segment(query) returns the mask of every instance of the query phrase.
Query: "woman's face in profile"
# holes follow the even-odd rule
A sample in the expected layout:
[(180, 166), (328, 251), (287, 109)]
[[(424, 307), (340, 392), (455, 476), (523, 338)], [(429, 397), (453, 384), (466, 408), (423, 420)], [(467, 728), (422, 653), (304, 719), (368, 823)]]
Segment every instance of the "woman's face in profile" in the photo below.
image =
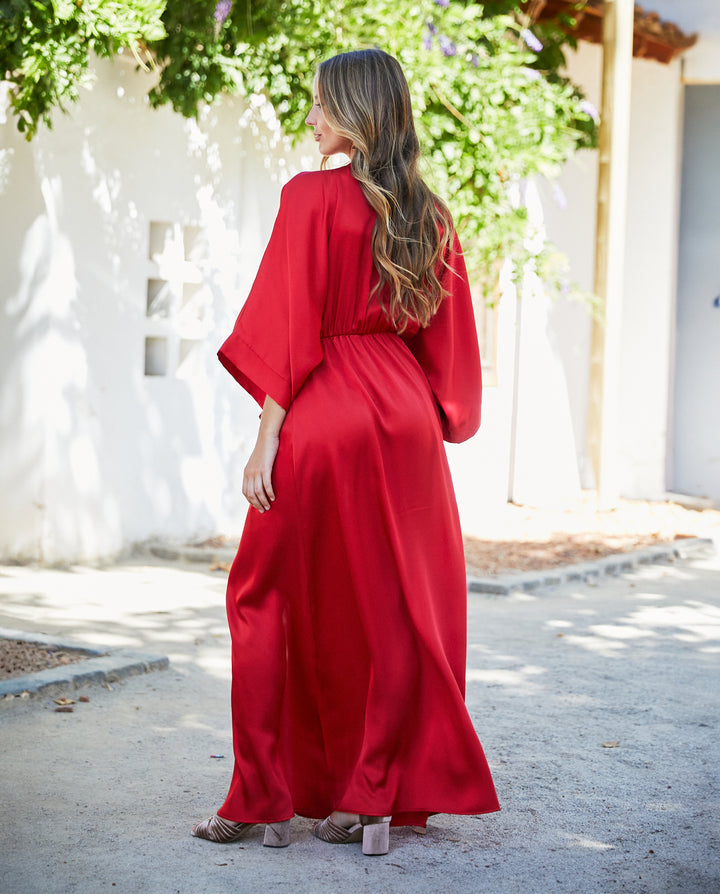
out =
[(324, 157), (339, 153), (343, 153), (350, 156), (352, 152), (352, 145), (350, 141), (334, 132), (324, 117), (322, 105), (319, 95), (317, 83), (316, 81), (313, 88), (314, 104), (304, 122), (314, 129), (314, 137), (320, 152)]

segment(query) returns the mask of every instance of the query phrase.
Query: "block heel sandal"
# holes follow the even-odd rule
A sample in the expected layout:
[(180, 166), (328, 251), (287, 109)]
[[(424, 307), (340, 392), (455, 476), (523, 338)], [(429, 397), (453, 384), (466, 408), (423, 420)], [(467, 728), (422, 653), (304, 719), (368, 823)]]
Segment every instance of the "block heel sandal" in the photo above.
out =
[[(379, 816), (359, 815), (356, 821), (347, 826), (340, 825), (330, 816), (316, 824), (313, 829), (313, 835), (323, 841), (333, 844), (343, 844), (361, 842), (364, 855), (383, 855), (388, 853), (389, 847), (389, 828), (391, 817), (387, 816)], [(351, 814), (345, 814), (349, 818)]]
[(384, 817), (366, 816), (361, 815), (360, 820), (362, 827), (362, 849), (364, 855), (384, 855), (388, 853), (389, 849), (389, 833), (391, 816)]
[[(256, 823), (238, 823), (222, 818), (216, 814), (205, 821), (195, 824), (191, 832), (193, 836), (217, 843), (228, 844), (243, 839), (251, 829), (255, 827)], [(278, 848), (287, 847), (290, 843), (290, 820), (274, 823), (269, 823), (265, 825), (263, 846)]]
[(290, 820), (279, 822), (266, 824), (265, 828), (263, 844), (266, 847), (281, 848), (289, 846), (290, 842)]

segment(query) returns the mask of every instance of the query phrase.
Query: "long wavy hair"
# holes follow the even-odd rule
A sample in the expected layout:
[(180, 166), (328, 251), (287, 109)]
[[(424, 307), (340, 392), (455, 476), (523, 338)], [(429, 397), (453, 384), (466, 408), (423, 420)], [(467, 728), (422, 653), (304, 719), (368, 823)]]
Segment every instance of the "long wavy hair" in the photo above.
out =
[(372, 239), (372, 252), (379, 279), (375, 289), (384, 310), (401, 333), (412, 320), (425, 328), (438, 309), (445, 294), (438, 276), (453, 229), (452, 218), (447, 206), (426, 185), (418, 170), (420, 150), (414, 124), (408, 85), (399, 63), (379, 48), (339, 54), (321, 63), (317, 71), (316, 84), (325, 119), (334, 132), (350, 141), (354, 149), (351, 161), (352, 173), (359, 183), (369, 204), (377, 213)]

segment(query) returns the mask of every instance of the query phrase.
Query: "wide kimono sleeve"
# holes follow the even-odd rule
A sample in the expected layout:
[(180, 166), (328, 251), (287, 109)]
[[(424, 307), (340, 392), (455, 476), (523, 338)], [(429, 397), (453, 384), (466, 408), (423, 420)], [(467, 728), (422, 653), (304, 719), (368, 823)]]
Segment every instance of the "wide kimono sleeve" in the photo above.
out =
[(287, 410), (313, 369), (323, 360), (320, 331), (328, 278), (328, 233), (326, 205), (320, 174), (297, 174), (282, 190), (280, 206), (271, 236), (249, 295), (238, 317), (232, 333), (217, 353), (221, 363), (262, 407), (267, 394)]
[(455, 234), (446, 254), (446, 264), (439, 279), (447, 294), (429, 325), (405, 340), (426, 375), (435, 397), (440, 413), (444, 440), (455, 443), (466, 440), (476, 433), (480, 423), (482, 385), (481, 365), (475, 321), (466, 267), (458, 238)]

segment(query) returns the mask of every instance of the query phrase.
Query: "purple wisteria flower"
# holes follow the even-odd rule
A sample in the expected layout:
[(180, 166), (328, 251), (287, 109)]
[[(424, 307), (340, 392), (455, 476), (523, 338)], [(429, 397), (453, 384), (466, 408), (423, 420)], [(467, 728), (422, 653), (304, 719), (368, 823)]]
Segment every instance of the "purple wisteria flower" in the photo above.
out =
[(219, 0), (216, 5), (213, 15), (216, 24), (220, 27), (225, 23), (233, 7), (233, 0)]
[(426, 34), (422, 39), (422, 43), (425, 50), (431, 50), (432, 46), (432, 37), (430, 34)]
[(435, 4), (443, 8), (448, 8), (450, 0), (434, 0)]
[(450, 57), (457, 55), (457, 47), (446, 35), (440, 35), (438, 39), (443, 56)]
[(579, 105), (580, 110), (594, 120), (592, 121), (599, 122), (599, 114), (597, 109), (593, 103), (586, 99), (583, 99)]
[(537, 80), (541, 78), (541, 74), (538, 70), (526, 67), (523, 67), (521, 70), (528, 80), (532, 81)]
[(537, 53), (543, 49), (543, 45), (533, 32), (528, 29), (523, 29), (520, 33), (520, 35), (528, 47), (530, 49)]
[(567, 206), (567, 198), (561, 186), (557, 181), (553, 181), (551, 187), (552, 191), (552, 195), (556, 205), (562, 210), (566, 210)]
[(478, 55), (474, 53), (473, 53), (470, 60), (472, 65), (474, 68), (478, 68), (480, 64), (480, 60)]
[(434, 35), (438, 33), (438, 28), (431, 20), (426, 21), (426, 26), (430, 34)]

